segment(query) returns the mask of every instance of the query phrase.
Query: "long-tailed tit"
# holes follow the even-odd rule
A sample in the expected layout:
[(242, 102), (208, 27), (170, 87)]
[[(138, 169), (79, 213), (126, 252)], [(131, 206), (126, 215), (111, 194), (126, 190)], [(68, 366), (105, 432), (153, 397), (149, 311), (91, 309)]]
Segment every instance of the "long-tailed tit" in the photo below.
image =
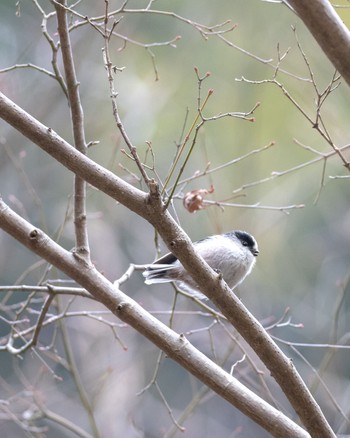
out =
[[(214, 235), (194, 243), (195, 248), (210, 267), (222, 275), (228, 286), (233, 289), (242, 282), (251, 271), (254, 266), (256, 259), (255, 259), (259, 252), (257, 243), (253, 236), (244, 231), (232, 231), (221, 235)], [(179, 261), (171, 252), (151, 263), (143, 273), (146, 284), (161, 283), (176, 281), (180, 288), (200, 298), (205, 298), (199, 291), (198, 285), (187, 272)]]

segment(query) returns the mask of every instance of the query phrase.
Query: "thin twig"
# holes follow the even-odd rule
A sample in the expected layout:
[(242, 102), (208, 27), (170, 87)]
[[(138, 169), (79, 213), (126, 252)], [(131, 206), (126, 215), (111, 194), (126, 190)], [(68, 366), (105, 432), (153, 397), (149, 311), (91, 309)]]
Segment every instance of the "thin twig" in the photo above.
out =
[(51, 294), (56, 295), (68, 295), (79, 296), (95, 300), (97, 299), (90, 294), (84, 289), (80, 287), (69, 287), (55, 286), (50, 283), (46, 285), (39, 286), (23, 285), (18, 285), (0, 286), (0, 293), (9, 291), (14, 292), (42, 292)]
[(157, 381), (155, 381), (154, 384), (168, 412), (175, 426), (182, 432), (186, 431), (185, 430), (185, 428), (180, 425), (175, 418), (171, 408), (170, 407), (162, 391), (161, 390), (159, 385)]
[(247, 153), (214, 168), (210, 168), (210, 164), (207, 165), (204, 171), (200, 172), (197, 172), (192, 176), (179, 181), (180, 185), (201, 177), (217, 172), (225, 168), (238, 163), (243, 160), (247, 159), (253, 155), (258, 154), (262, 152), (267, 150), (276, 145), (275, 141), (270, 143), (260, 148), (251, 151)]
[[(319, 162), (325, 159), (329, 159), (337, 154), (337, 152), (332, 150), (331, 152), (325, 153), (321, 156), (288, 169), (284, 171), (276, 171), (272, 172), (270, 176), (245, 184), (234, 190), (232, 193), (238, 193), (249, 188), (268, 182), (274, 179), (299, 170)], [(350, 148), (350, 144), (345, 145), (339, 148), (340, 151), (344, 151)]]
[(197, 115), (190, 128), (188, 133), (185, 138), (180, 148), (171, 170), (164, 184), (163, 193), (174, 171), (178, 161), (187, 143), (193, 130), (195, 131), (194, 137), (188, 152), (186, 156), (183, 164), (180, 169), (166, 204), (165, 209), (169, 206), (173, 196), (182, 174), (185, 168), (194, 148), (199, 130), (204, 123), (203, 119), (195, 128), (195, 126), (198, 120), (201, 116), (203, 110), (214, 90), (209, 90), (205, 99), (203, 103), (200, 107)]
[(277, 80), (275, 76), (271, 79), (257, 80), (248, 80), (242, 76), (240, 79), (235, 79), (237, 80), (251, 84), (255, 84), (259, 85), (264, 84), (272, 84), (278, 87), (283, 93), (287, 98), (297, 109), (311, 125), (332, 148), (334, 152), (338, 155), (346, 168), (350, 171), (350, 164), (342, 153), (342, 149), (337, 147), (329, 135), (323, 123), (318, 123), (321, 119), (320, 114), (320, 109), (325, 99), (334, 88), (334, 83), (339, 80), (338, 76), (333, 75), (332, 79), (326, 89), (327, 91), (324, 93), (319, 94), (316, 86), (314, 85), (317, 92), (316, 102), (318, 102), (316, 108), (316, 115), (314, 119), (304, 110), (300, 104), (290, 93), (282, 83)]
[(315, 376), (318, 380), (328, 396), (330, 400), (336, 409), (347, 423), (349, 426), (350, 424), (350, 419), (336, 400), (328, 386), (319, 374), (318, 370), (316, 370), (303, 354), (301, 354), (297, 348), (293, 345), (290, 345), (290, 347), (308, 366), (311, 369)]
[(37, 7), (43, 18), (42, 17), (41, 29), (44, 36), (51, 48), (52, 53), (51, 64), (52, 65), (55, 77), (59, 84), (66, 97), (68, 98), (68, 93), (67, 86), (61, 73), (58, 64), (57, 56), (59, 51), (60, 43), (56, 44), (47, 29), (48, 20), (54, 16), (56, 12), (51, 12), (48, 14), (46, 14), (40, 5), (37, 0), (32, 0), (36, 7)]
[[(81, 378), (75, 359), (74, 352), (71, 345), (70, 338), (68, 331), (66, 327), (64, 318), (59, 320), (61, 332), (62, 337), (63, 345), (69, 366), (69, 370), (71, 373), (77, 389), (79, 397), (84, 408), (88, 416), (90, 425), (94, 438), (99, 438), (100, 434), (97, 425), (92, 407)], [(57, 302), (58, 310), (62, 312), (62, 308), (60, 299), (61, 298), (57, 297)]]
[(108, 28), (108, 10), (109, 4), (108, 0), (105, 0), (104, 32), (104, 39), (105, 43), (104, 45), (103, 52), (104, 62), (107, 73), (110, 91), (110, 95), (112, 104), (113, 111), (113, 115), (115, 119), (117, 127), (121, 134), (123, 139), (129, 150), (133, 158), (133, 159), (139, 170), (141, 175), (147, 186), (149, 185), (150, 180), (138, 155), (136, 147), (132, 143), (127, 133), (123, 124), (119, 113), (119, 109), (117, 99), (118, 94), (115, 88), (114, 79), (114, 73), (118, 70), (112, 63), (110, 55), (109, 47), (110, 31)]

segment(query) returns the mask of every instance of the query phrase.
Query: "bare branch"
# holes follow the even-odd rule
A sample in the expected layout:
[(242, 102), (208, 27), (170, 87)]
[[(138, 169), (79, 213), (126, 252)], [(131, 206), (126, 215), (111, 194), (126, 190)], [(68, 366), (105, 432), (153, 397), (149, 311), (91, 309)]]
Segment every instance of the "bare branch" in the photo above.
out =
[(71, 287), (55, 286), (50, 283), (43, 286), (16, 285), (17, 286), (0, 286), (0, 293), (9, 291), (20, 292), (26, 292), (24, 293), (32, 292), (36, 292), (47, 293), (57, 295), (67, 295), (80, 296), (86, 298), (92, 299), (94, 300), (95, 298), (85, 290), (79, 287)]
[(344, 23), (340, 18), (328, 0), (310, 0), (306, 1), (300, 0), (289, 0), (284, 2), (289, 4), (299, 16), (312, 34), (329, 59), (350, 86), (350, 59), (348, 55), (350, 51), (350, 32)]
[(251, 156), (259, 153), (265, 151), (271, 147), (276, 145), (275, 141), (270, 143), (266, 145), (261, 148), (250, 151), (244, 155), (240, 156), (239, 157), (225, 163), (214, 168), (210, 168), (210, 166), (207, 166), (205, 170), (200, 172), (197, 172), (192, 176), (179, 181), (179, 184), (183, 184), (189, 182), (193, 180), (221, 170), (232, 165), (236, 164), (245, 159), (250, 157)]
[(132, 143), (132, 142), (127, 133), (122, 122), (119, 112), (119, 108), (118, 104), (117, 99), (118, 94), (115, 88), (114, 79), (114, 73), (118, 70), (113, 66), (110, 55), (109, 46), (109, 40), (114, 27), (110, 30), (108, 30), (108, 8), (109, 4), (108, 0), (105, 0), (106, 9), (104, 22), (105, 24), (104, 29), (104, 33), (105, 45), (103, 51), (104, 58), (104, 62), (107, 73), (110, 91), (110, 95), (112, 104), (113, 112), (117, 127), (119, 130), (139, 170), (141, 175), (147, 186), (149, 185), (150, 180), (144, 168), (138, 155), (136, 147)]
[[(99, 438), (100, 436), (94, 415), (91, 403), (87, 394), (84, 386), (75, 360), (74, 351), (71, 345), (69, 336), (68, 331), (65, 324), (65, 320), (61, 319), (59, 322), (61, 330), (62, 336), (63, 345), (66, 355), (69, 366), (69, 370), (73, 377), (74, 382), (78, 392), (79, 397), (84, 408), (88, 416), (90, 425), (93, 432), (93, 436), (96, 438)], [(62, 305), (58, 296), (57, 305), (60, 312)]]
[[(85, 155), (87, 150), (84, 128), (84, 116), (79, 93), (79, 83), (77, 79), (75, 69), (71, 45), (68, 27), (68, 22), (65, 9), (57, 5), (65, 5), (65, 0), (59, 0), (55, 4), (58, 23), (58, 29), (60, 40), (63, 60), (68, 92), (68, 96), (71, 112), (71, 116), (74, 140), (75, 147), (81, 153)], [(86, 184), (83, 178), (75, 174), (74, 193), (74, 217), (76, 244), (75, 250), (78, 255), (84, 258), (88, 261), (90, 257), (86, 217)]]
[(19, 69), (31, 68), (40, 72), (43, 73), (51, 78), (56, 79), (56, 75), (53, 73), (44, 68), (31, 63), (27, 63), (25, 64), (16, 64), (10, 67), (4, 68), (0, 70), (0, 73), (4, 73), (9, 72), (14, 70)]

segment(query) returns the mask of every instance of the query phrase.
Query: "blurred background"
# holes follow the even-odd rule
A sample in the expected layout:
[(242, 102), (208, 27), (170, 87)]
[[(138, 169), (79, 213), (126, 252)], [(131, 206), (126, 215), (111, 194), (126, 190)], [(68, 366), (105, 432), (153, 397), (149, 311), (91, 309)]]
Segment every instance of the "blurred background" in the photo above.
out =
[[(337, 433), (350, 434), (349, 416), (350, 394), (350, 349), (327, 348), (327, 344), (349, 345), (350, 202), (348, 171), (313, 125), (316, 121), (317, 101), (334, 79), (333, 67), (298, 18), (285, 5), (256, 0), (242, 1), (157, 1), (150, 6), (159, 13), (145, 12), (148, 1), (128, 1), (127, 10), (114, 16), (119, 21), (109, 47), (113, 63), (124, 71), (116, 73), (119, 109), (125, 127), (141, 158), (152, 166), (148, 143), (152, 143), (155, 171), (148, 174), (164, 182), (179, 145), (195, 119), (198, 100), (198, 80), (193, 67), (198, 67), (200, 77), (210, 74), (201, 84), (202, 103), (209, 89), (215, 90), (205, 106), (204, 116), (209, 118), (230, 112), (248, 113), (259, 102), (252, 122), (234, 116), (207, 121), (200, 130), (193, 151), (182, 176), (171, 211), (192, 239), (241, 228), (255, 235), (261, 251), (254, 270), (237, 292), (246, 306), (270, 331), (286, 354), (291, 357)], [(46, 295), (7, 290), (0, 290), (0, 376), (0, 425), (5, 437), (37, 436), (64, 437), (92, 435), (103, 437), (147, 437), (180, 436), (165, 403), (165, 399), (174, 418), (186, 429), (181, 436), (200, 437), (244, 437), (269, 436), (258, 426), (211, 392), (171, 360), (159, 356), (159, 351), (135, 331), (116, 320), (97, 303), (87, 299), (60, 295), (47, 316), (62, 315), (43, 327), (37, 347), (14, 357), (3, 348), (16, 317), (22, 330), (33, 325)], [(42, 7), (47, 17), (47, 31), (56, 45), (58, 40), (56, 19), (50, 2), (2, 1), (0, 7), (0, 88), (3, 93), (66, 140), (72, 142), (69, 106), (57, 81), (34, 68), (3, 69), (29, 63), (51, 71), (52, 49), (42, 33)], [(71, 212), (73, 175), (0, 120), (0, 168), (1, 196), (13, 209), (69, 249), (75, 245)], [(295, 414), (260, 362), (235, 331), (192, 300), (176, 295), (171, 285), (144, 286), (141, 272), (136, 271), (122, 290), (168, 325), (172, 313), (172, 325), (197, 347), (265, 399), (293, 418)], [(89, 149), (89, 157), (132, 184), (143, 189), (133, 162), (123, 153), (124, 146), (112, 114), (109, 87), (102, 57), (103, 37), (80, 17), (71, 15), (71, 36), (85, 117), (86, 141), (100, 141)], [(131, 263), (150, 263), (156, 255), (154, 229), (147, 223), (90, 186), (88, 190), (88, 223), (92, 257), (96, 267), (112, 281), (120, 277)], [(0, 286), (33, 285), (65, 277), (41, 261), (2, 231), (0, 235)], [(340, 78), (322, 104), (319, 123), (338, 148), (348, 145), (349, 87)], [(206, 200), (240, 205), (223, 206), (213, 205), (191, 214), (184, 208), (181, 197), (188, 191), (213, 187), (214, 192), (205, 196)], [(83, 17), (103, 17), (106, 2), (83, 0), (75, 8)], [(199, 25), (212, 26), (231, 20), (223, 29), (237, 25), (232, 32), (202, 36)], [(345, 23), (350, 24), (350, 10), (344, 7), (336, 9)], [(193, 179), (195, 174), (233, 161), (230, 165)], [(283, 86), (300, 107), (293, 105), (273, 79)], [(123, 2), (111, 0), (109, 10), (118, 10)], [(84, 405), (84, 393), (92, 412)], [(71, 422), (82, 430), (70, 428)]]

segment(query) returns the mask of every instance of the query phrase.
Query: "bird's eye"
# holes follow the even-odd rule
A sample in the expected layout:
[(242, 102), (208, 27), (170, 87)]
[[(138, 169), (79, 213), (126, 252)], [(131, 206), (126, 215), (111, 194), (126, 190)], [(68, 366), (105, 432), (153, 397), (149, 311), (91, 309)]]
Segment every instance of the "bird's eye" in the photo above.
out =
[(247, 247), (248, 245), (248, 243), (243, 241), (242, 244), (243, 246)]

